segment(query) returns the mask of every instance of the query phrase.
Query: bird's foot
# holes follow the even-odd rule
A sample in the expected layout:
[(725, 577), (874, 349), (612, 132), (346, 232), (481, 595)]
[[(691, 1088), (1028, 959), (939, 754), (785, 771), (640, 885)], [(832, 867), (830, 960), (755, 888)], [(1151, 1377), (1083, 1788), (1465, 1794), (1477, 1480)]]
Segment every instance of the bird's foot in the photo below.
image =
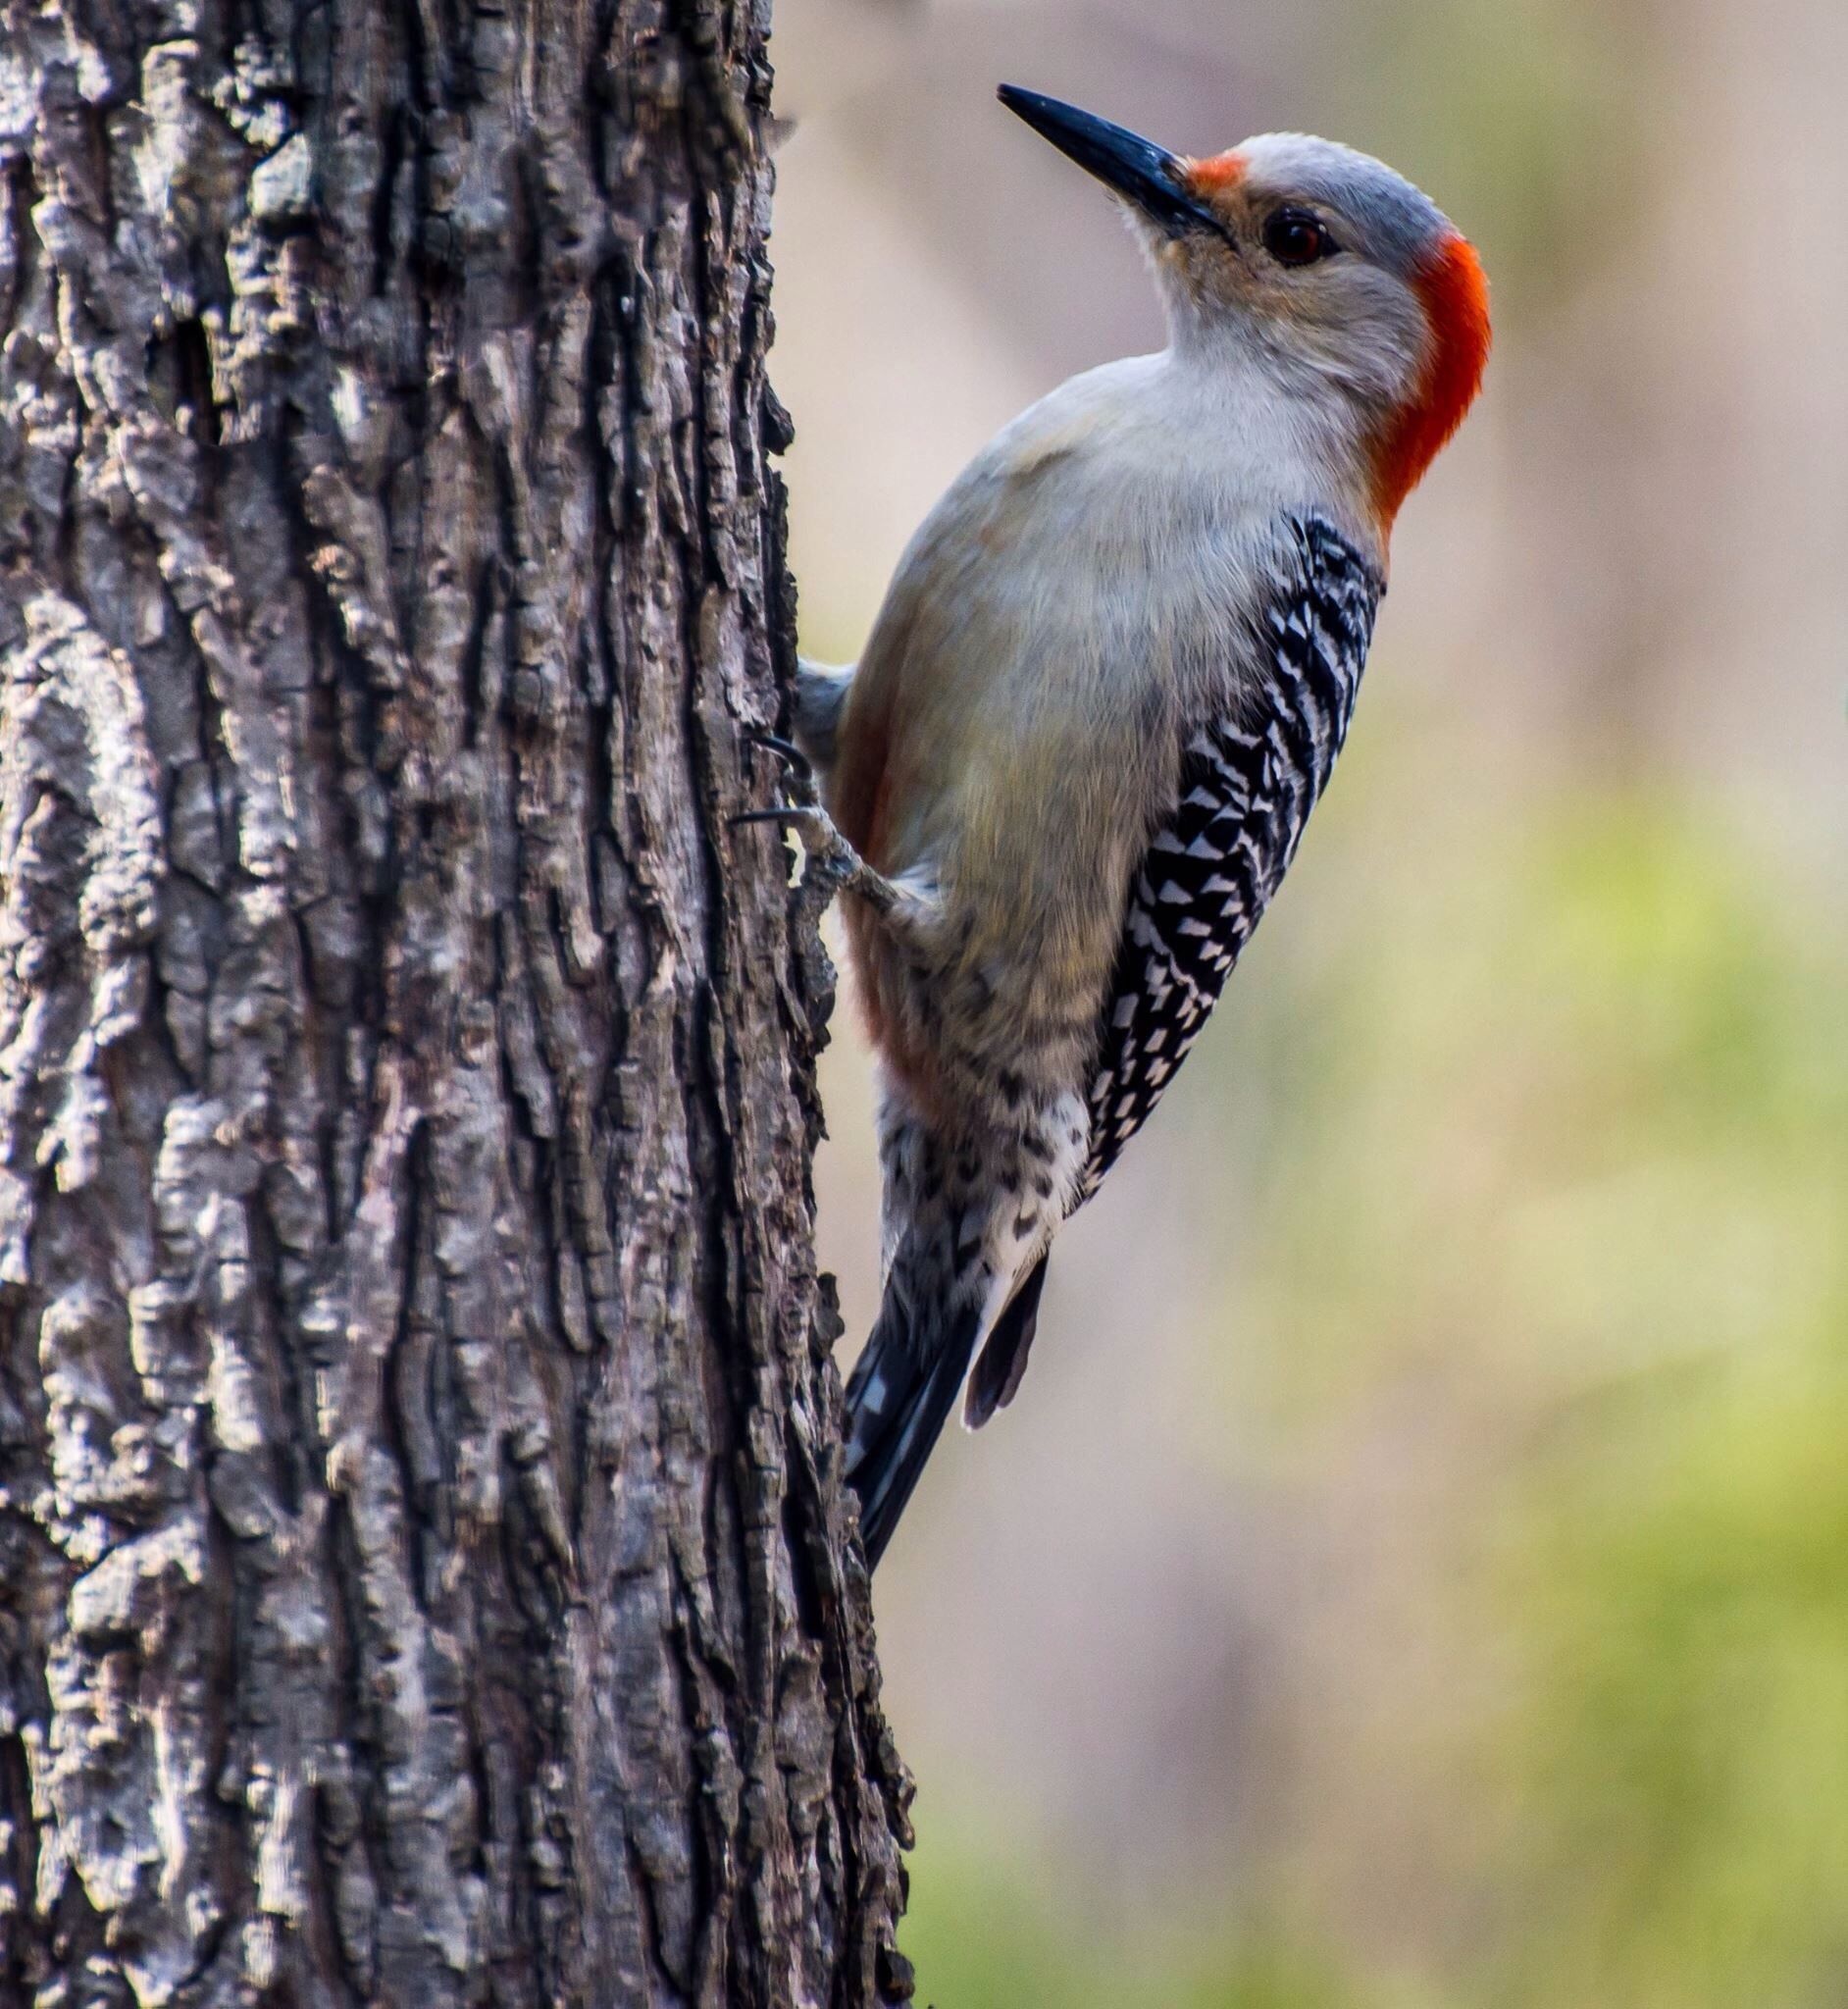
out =
[(854, 893), (883, 914), (893, 911), (901, 899), (898, 889), (868, 865), (839, 830), (819, 798), (811, 765), (797, 747), (767, 732), (751, 731), (749, 741), (775, 754), (785, 767), (785, 792), (791, 799), (764, 809), (745, 811), (732, 818), (734, 824), (771, 823), (798, 830), (811, 871), (829, 894), (844, 889)]
[(798, 830), (812, 875), (818, 875), (831, 891), (844, 888), (864, 893), (871, 884), (885, 885), (841, 834), (826, 810), (819, 803), (781, 803), (764, 809), (744, 812), (731, 818), (734, 825), (772, 824)]

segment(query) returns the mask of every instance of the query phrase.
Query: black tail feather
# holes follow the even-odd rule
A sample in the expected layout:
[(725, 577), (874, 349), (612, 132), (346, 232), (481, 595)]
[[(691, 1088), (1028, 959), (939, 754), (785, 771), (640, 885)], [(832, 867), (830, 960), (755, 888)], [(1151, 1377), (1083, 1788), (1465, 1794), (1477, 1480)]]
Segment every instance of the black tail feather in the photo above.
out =
[(848, 1439), (846, 1474), (859, 1496), (862, 1538), (869, 1570), (876, 1568), (952, 1408), (980, 1334), (981, 1307), (973, 1304), (947, 1312), (931, 1308), (943, 1322), (919, 1331), (901, 1291), (889, 1287), (876, 1324), (847, 1389)]
[(969, 1379), (964, 1406), (964, 1419), (971, 1429), (981, 1428), (999, 1409), (1006, 1407), (1018, 1389), (1037, 1325), (1038, 1311), (1045, 1282), (1048, 1258), (1043, 1254), (1021, 1282), (986, 1339)]

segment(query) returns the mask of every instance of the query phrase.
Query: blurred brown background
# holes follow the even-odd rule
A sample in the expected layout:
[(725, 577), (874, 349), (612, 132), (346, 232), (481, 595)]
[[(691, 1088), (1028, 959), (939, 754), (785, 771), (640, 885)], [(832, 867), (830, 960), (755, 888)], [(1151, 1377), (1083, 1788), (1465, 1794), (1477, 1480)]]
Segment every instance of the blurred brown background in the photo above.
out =
[[(1377, 151), (1428, 188), (1480, 247), (1493, 280), (1498, 344), (1482, 404), (1407, 509), (1355, 737), (1294, 871), (1182, 1079), (1104, 1193), (1061, 1237), (1022, 1399), (980, 1437), (947, 1436), (877, 1584), (889, 1709), (920, 1785), (910, 1950), (940, 2009), (1037, 2004), (1830, 2006), (1848, 1999), (1848, 11), (1836, 0), (1598, 6), (1587, 0), (1030, 5), (776, 0), (780, 111), (797, 124), (778, 162), (776, 382), (798, 426), (789, 466), (805, 650), (850, 660), (904, 540), (946, 482), (999, 423), (1069, 372), (1161, 339), (1153, 294), (1105, 197), (993, 102), (1001, 78), (1053, 91), (1190, 152), (1301, 127)], [(820, 1162), (823, 1248), (856, 1344), (876, 1306), (876, 1188), (866, 1056), (845, 1007), (824, 1081), (834, 1138)]]

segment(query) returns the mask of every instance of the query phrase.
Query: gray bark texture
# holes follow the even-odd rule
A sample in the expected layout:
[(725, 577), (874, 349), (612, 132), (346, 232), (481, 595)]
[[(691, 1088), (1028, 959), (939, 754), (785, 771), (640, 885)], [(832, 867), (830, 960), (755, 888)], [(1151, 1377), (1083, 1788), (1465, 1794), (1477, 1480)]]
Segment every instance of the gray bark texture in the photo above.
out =
[(788, 432), (768, 386), (766, 11), (731, 0), (4, 0), (0, 33), (0, 2005), (867, 2004), (908, 1991), (894, 1944), (907, 1787), (880, 1712), (867, 1593), (840, 1480), (833, 1309), (812, 1255), (813, 1061), (833, 980), (776, 836), (728, 821), (777, 785), (745, 729), (776, 721), (792, 660), (774, 451)]

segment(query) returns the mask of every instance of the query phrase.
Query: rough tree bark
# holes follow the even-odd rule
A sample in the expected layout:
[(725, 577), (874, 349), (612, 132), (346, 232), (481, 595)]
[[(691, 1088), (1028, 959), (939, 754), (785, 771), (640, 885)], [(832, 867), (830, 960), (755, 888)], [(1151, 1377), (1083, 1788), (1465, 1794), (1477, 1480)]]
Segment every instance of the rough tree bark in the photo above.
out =
[(0, 62), (0, 2004), (862, 2004), (907, 1987), (894, 1951), (905, 1785), (880, 1715), (864, 1577), (845, 1538), (829, 1305), (812, 1267), (813, 1056), (831, 979), (775, 838), (727, 818), (765, 794), (744, 728), (776, 719), (791, 637), (772, 452), (787, 426), (767, 386), (765, 8), (730, 0), (8, 0)]

